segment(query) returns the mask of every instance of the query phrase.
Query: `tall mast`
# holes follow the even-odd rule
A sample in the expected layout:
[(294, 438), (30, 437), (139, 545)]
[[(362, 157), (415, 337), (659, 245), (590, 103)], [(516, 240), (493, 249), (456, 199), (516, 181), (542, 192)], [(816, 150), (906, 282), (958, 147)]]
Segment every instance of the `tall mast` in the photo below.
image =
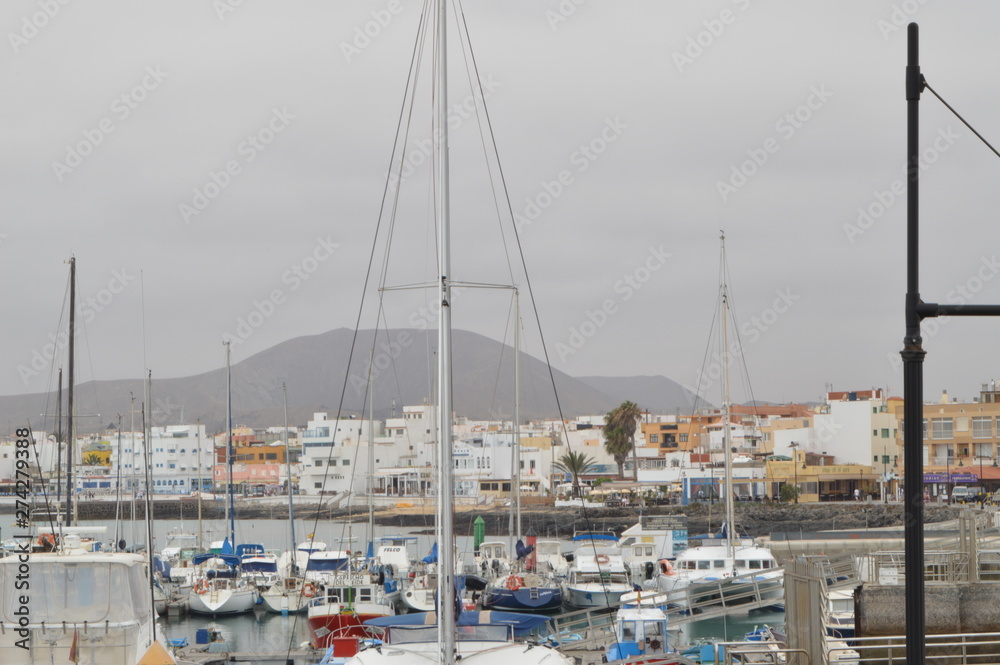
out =
[(74, 489), (73, 470), (73, 451), (75, 439), (74, 418), (74, 390), (75, 372), (74, 351), (75, 329), (75, 276), (76, 272), (75, 257), (71, 257), (69, 261), (70, 267), (69, 325), (68, 348), (68, 382), (67, 419), (67, 492), (65, 525), (71, 526), (73, 515), (73, 493)]
[[(373, 391), (374, 377), (371, 372), (369, 375), (369, 417), (368, 450), (368, 472), (367, 476), (368, 492), (368, 535), (374, 555), (374, 456), (374, 447), (373, 426), (374, 420), (373, 403), (374, 395)], [(374, 343), (372, 349), (372, 363), (369, 367), (374, 367)]]
[(56, 476), (56, 512), (58, 515), (58, 497), (61, 496), (62, 441), (62, 384), (63, 386), (62, 368), (60, 367), (58, 371), (58, 386), (56, 412), (56, 443), (57, 453)]
[(440, 507), (438, 513), (439, 554), (438, 597), (438, 633), (440, 664), (447, 665), (454, 661), (456, 613), (454, 598), (454, 551), (452, 457), (452, 364), (450, 269), (450, 198), (449, 187), (447, 57), (447, 17), (445, 0), (436, 0), (435, 67), (433, 136), (437, 138), (435, 145), (434, 180), (436, 184), (436, 217), (439, 241), (438, 261), (439, 266), (438, 375), (438, 490)]
[(291, 545), (290, 550), (292, 554), (291, 564), (293, 577), (297, 575), (297, 560), (295, 554), (295, 541), (293, 494), (292, 471), (288, 430), (287, 397), (287, 390), (284, 381), (282, 384), (283, 400), (284, 422), (284, 437), (286, 458), (287, 480)]
[(732, 487), (732, 476), (731, 457), (732, 451), (730, 415), (730, 382), (728, 358), (728, 332), (727, 328), (728, 300), (727, 286), (725, 279), (726, 271), (724, 233), (720, 237), (722, 248), (722, 259), (721, 270), (722, 274), (721, 291), (722, 315), (722, 355), (724, 364), (723, 401), (723, 411), (724, 443), (726, 510), (726, 517), (727, 523), (726, 536), (727, 558), (733, 558), (734, 518), (734, 505)]
[(197, 463), (198, 467), (197, 478), (197, 488), (198, 526), (198, 553), (203, 552), (203, 532), (202, 509), (202, 494), (203, 490), (202, 469), (202, 460), (201, 456), (202, 452), (200, 434), (200, 417), (196, 422), (197, 452)]
[[(134, 403), (135, 399), (134, 395), (130, 391), (130, 431), (129, 435), (130, 443), (131, 491), (131, 499), (130, 530), (129, 535), (132, 543), (136, 543), (135, 532), (136, 506), (136, 498), (138, 485), (138, 481), (136, 475), (136, 443), (134, 425), (134, 418), (135, 414)], [(144, 443), (145, 448), (145, 439), (143, 439)]]
[(514, 393), (513, 416), (514, 423), (513, 434), (514, 464), (513, 469), (513, 485), (515, 517), (515, 526), (512, 531), (515, 535), (516, 541), (520, 541), (522, 537), (521, 529), (520, 468), (520, 421), (519, 414), (520, 392), (520, 327), (519, 304), (519, 292), (515, 287), (514, 292), (515, 304), (514, 329)]
[(231, 351), (230, 342), (224, 342), (226, 349), (227, 383), (227, 444), (229, 499), (228, 508), (230, 527), (230, 544), (235, 553), (235, 512), (233, 478), (234, 452), (232, 438), (232, 402), (231, 379)]

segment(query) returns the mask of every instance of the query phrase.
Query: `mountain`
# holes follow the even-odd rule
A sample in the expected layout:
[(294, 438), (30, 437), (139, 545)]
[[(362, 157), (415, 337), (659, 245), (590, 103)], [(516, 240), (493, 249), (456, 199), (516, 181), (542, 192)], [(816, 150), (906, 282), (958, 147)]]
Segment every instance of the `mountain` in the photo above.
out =
[[(379, 331), (376, 339), (372, 330), (359, 331), (355, 341), (351, 330), (339, 329), (324, 333), (300, 337), (273, 346), (232, 366), (233, 423), (251, 426), (279, 425), (283, 422), (282, 383), (287, 385), (289, 423), (301, 426), (316, 412), (327, 412), (332, 419), (341, 407), (344, 415), (367, 413), (367, 381), (369, 365), (373, 365), (375, 418), (386, 418), (394, 407), (398, 415), (401, 407), (435, 400), (433, 353), (437, 345), (436, 331), (411, 329)], [(513, 350), (508, 346), (470, 331), (453, 331), (454, 366), (454, 403), (456, 413), (476, 419), (510, 418), (513, 389)], [(604, 413), (628, 398), (658, 414), (689, 409), (692, 397), (677, 384), (663, 377), (591, 377), (580, 379), (553, 370), (564, 417)], [(153, 425), (202, 422), (210, 432), (223, 430), (226, 412), (226, 368), (220, 368), (190, 377), (157, 379), (154, 369), (151, 396)], [(77, 427), (80, 432), (99, 431), (122, 415), (123, 428), (129, 428), (130, 394), (135, 396), (135, 410), (139, 411), (144, 394), (141, 380), (93, 381), (78, 385), (75, 392), (76, 414), (96, 414), (78, 416)], [(537, 359), (522, 353), (522, 419), (559, 416), (547, 366)], [(55, 393), (0, 396), (0, 409), (14, 425), (30, 422), (36, 429), (55, 429), (51, 421), (40, 422), (39, 413), (55, 413)], [(141, 418), (137, 413), (134, 426), (139, 429)], [(355, 351), (348, 367), (352, 344)]]
[[(660, 376), (607, 377), (590, 376), (576, 378), (580, 381), (605, 394), (615, 398), (616, 406), (627, 399), (636, 403), (642, 410), (657, 414), (670, 415), (680, 413), (690, 413), (695, 406), (695, 395), (671, 379)], [(697, 408), (713, 407), (713, 405), (699, 398)]]

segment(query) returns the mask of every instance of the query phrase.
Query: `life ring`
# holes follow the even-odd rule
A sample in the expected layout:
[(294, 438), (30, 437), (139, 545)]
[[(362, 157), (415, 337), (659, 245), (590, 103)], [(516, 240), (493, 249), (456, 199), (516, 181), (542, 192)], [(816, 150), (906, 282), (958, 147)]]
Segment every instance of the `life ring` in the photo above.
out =
[(506, 583), (506, 587), (508, 590), (515, 591), (521, 588), (524, 584), (523, 580), (520, 576), (512, 575), (507, 577)]
[(666, 576), (674, 576), (677, 574), (674, 570), (670, 561), (662, 558), (659, 562), (661, 573)]
[(595, 557), (595, 562), (598, 564), (606, 564), (610, 561), (610, 557), (605, 554), (600, 554)]
[(302, 595), (305, 597), (310, 598), (314, 597), (315, 593), (315, 586), (311, 583), (305, 583), (302, 588)]
[(194, 592), (200, 595), (207, 592), (209, 587), (207, 581), (201, 578), (195, 585)]
[(50, 533), (44, 533), (39, 536), (37, 540), (38, 545), (52, 549), (54, 549), (56, 543), (54, 534)]

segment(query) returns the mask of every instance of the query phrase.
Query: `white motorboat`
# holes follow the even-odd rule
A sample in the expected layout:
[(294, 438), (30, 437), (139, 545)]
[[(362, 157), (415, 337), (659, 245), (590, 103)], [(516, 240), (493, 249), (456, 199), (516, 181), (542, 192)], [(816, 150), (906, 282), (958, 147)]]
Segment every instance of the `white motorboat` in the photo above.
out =
[(575, 552), (564, 587), (563, 599), (565, 604), (573, 608), (582, 609), (613, 608), (620, 604), (622, 596), (633, 591), (633, 585), (624, 563), (624, 559), (616, 538), (607, 534), (588, 534), (575, 536), (574, 541), (581, 544)]
[(3, 629), (0, 633), (0, 661), (6, 665), (32, 665), (36, 663), (70, 663), (76, 653), (80, 663), (116, 663), (135, 665), (150, 651), (169, 658), (158, 630), (154, 641), (155, 619), (150, 600), (148, 564), (146, 558), (137, 553), (31, 553), (30, 558), (30, 594), (25, 593), (19, 555), (0, 558), (0, 596), (3, 604), (2, 617)]

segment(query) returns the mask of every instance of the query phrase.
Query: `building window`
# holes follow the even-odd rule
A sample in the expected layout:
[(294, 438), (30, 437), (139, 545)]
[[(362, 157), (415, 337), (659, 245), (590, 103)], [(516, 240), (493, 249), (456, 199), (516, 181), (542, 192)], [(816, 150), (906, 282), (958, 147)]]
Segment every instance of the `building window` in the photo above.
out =
[(972, 417), (972, 434), (973, 438), (992, 438), (993, 434), (993, 421), (992, 417)]
[(683, 443), (689, 442), (688, 441), (688, 434), (686, 433), (683, 433), (679, 434), (679, 441)]
[(322, 460), (317, 459), (315, 460), (314, 461), (314, 466), (317, 467), (322, 467)]
[(344, 459), (342, 462), (342, 466), (346, 466), (350, 465), (350, 459)]
[(659, 443), (659, 435), (655, 434), (651, 434), (649, 438), (649, 442), (652, 443)]
[(932, 418), (931, 428), (932, 438), (936, 440), (953, 438), (953, 420), (950, 418)]
[(889, 438), (889, 429), (884, 427), (881, 431), (881, 437), (884, 438)]
[(314, 484), (314, 488), (318, 489), (322, 488), (322, 482), (315, 482)]

